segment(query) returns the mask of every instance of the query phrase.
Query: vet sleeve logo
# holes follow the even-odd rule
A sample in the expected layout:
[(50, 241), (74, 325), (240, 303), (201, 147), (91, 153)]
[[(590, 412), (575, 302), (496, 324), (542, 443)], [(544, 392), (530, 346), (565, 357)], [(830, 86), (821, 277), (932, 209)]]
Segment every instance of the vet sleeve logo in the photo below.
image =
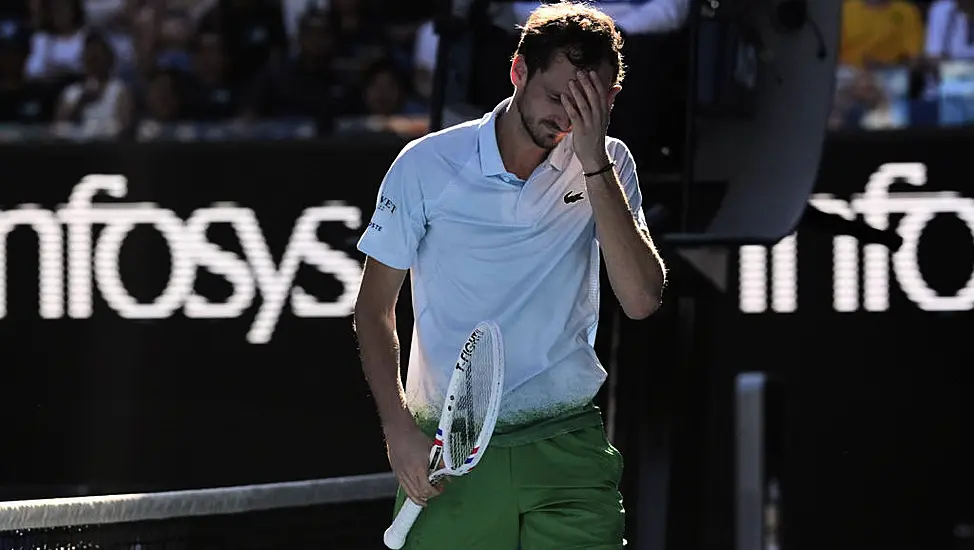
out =
[(387, 212), (394, 215), (397, 209), (397, 205), (389, 198), (383, 195), (384, 196), (380, 196), (377, 207), (377, 211), (383, 212)]

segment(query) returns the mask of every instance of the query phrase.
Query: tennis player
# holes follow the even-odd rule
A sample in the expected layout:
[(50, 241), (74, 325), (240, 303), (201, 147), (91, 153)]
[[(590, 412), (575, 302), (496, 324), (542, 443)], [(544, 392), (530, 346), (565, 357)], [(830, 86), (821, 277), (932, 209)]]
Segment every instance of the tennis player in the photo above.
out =
[[(400, 483), (396, 511), (406, 497), (425, 507), (407, 539), (406, 548), (426, 550), (465, 548), (494, 550), (615, 549), (623, 546), (624, 509), (619, 487), (623, 457), (606, 439), (600, 411), (592, 401), (607, 376), (593, 350), (598, 321), (600, 249), (615, 296), (629, 318), (644, 319), (658, 308), (665, 283), (665, 267), (646, 228), (634, 161), (625, 144), (606, 135), (611, 107), (625, 75), (619, 34), (610, 18), (593, 7), (568, 2), (541, 6), (527, 19), (509, 72), (515, 92), (482, 118), (432, 133), (409, 143), (395, 159), (380, 186), (375, 212), (357, 247), (367, 256), (354, 317), (364, 370), (380, 414), (391, 466)], [(440, 488), (428, 483), (428, 455), (458, 348), (478, 321), (494, 319), (502, 330), (506, 351), (505, 389), (496, 430), (478, 468)], [(406, 273), (411, 275), (414, 321), (406, 384), (401, 384), (395, 308)]]

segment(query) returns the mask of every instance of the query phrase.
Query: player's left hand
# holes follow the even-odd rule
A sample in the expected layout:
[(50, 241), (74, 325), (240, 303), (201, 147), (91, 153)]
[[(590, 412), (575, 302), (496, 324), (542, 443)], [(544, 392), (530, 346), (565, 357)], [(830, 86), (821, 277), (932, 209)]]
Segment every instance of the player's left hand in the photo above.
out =
[(572, 123), (573, 143), (576, 155), (581, 162), (585, 172), (594, 172), (604, 167), (608, 162), (609, 157), (606, 148), (606, 135), (609, 124), (611, 108), (615, 98), (621, 87), (616, 84), (607, 90), (599, 78), (595, 71), (579, 70), (569, 84), (569, 94), (561, 94), (561, 101)]

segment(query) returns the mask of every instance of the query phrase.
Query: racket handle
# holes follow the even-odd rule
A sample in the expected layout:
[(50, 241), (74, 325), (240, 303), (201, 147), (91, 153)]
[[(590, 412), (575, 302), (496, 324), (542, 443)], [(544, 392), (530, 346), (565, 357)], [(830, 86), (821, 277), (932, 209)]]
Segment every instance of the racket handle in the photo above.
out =
[(404, 502), (389, 528), (384, 532), (384, 542), (387, 547), (394, 550), (401, 549), (404, 545), (407, 536), (411, 528), (421, 512), (422, 508), (407, 497)]

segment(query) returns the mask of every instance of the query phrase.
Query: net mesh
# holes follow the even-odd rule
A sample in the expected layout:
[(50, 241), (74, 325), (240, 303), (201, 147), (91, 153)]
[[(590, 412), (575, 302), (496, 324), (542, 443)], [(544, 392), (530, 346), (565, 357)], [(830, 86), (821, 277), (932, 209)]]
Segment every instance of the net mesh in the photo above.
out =
[(85, 550), (89, 549), (138, 550), (183, 550), (212, 549), (259, 550), (329, 548), (348, 550), (382, 549), (381, 535), (391, 517), (396, 482), (391, 473), (343, 478), (189, 491), (6, 502), (0, 504), (0, 550)]
[(463, 379), (455, 389), (453, 404), (454, 411), (449, 433), (444, 435), (449, 439), (448, 449), (452, 467), (457, 468), (464, 464), (473, 452), (488, 416), (492, 394), (493, 366), (493, 351), (492, 332), (477, 329), (470, 337), (461, 354), (461, 367), (463, 367)]

